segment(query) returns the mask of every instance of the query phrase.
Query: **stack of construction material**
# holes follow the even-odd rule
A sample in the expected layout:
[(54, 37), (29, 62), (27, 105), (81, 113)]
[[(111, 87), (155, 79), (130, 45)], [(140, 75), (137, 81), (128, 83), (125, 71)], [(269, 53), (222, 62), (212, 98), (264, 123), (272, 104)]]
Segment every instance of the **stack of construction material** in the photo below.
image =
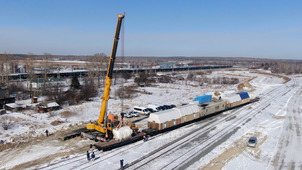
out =
[(195, 101), (199, 101), (199, 104), (211, 102), (212, 100), (212, 95), (204, 95), (202, 96), (197, 97), (193, 100)]

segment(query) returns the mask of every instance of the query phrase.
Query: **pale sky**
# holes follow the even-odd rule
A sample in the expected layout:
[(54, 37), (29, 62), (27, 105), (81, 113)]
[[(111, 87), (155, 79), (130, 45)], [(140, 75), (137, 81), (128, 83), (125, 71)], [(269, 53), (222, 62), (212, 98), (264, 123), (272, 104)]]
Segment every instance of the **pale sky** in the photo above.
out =
[[(41, 54), (46, 53), (68, 55), (92, 55), (96, 53), (104, 53), (110, 56), (118, 13), (126, 13), (125, 22), (124, 56), (204, 56), (237, 57), (274, 58), (281, 59), (302, 59), (302, 1), (258, 0), (250, 0), (246, 1), (238, 0), (219, 1), (215, 0), (169, 0), (161, 1), (117, 0), (113, 1), (93, 0), (86, 1), (72, 0), (14, 0), (10, 1), (0, 0), (0, 53), (28, 53)], [(119, 46), (118, 55), (120, 55), (121, 46)]]

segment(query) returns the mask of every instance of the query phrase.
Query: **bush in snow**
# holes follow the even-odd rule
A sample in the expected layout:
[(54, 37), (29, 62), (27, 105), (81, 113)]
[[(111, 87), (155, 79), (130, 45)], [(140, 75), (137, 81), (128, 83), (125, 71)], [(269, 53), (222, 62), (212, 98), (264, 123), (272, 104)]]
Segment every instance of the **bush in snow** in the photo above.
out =
[(60, 120), (56, 120), (52, 122), (51, 121), (51, 125), (56, 126), (65, 122)]
[(2, 118), (1, 116), (0, 123), (4, 130), (8, 130), (9, 129), (13, 126), (14, 120), (12, 117), (8, 116), (3, 116)]
[(63, 111), (62, 113), (61, 111), (61, 116), (65, 118), (72, 117), (70, 116), (75, 116), (78, 114), (75, 112), (67, 111)]
[(124, 86), (122, 87), (118, 87), (120, 88), (115, 91), (115, 95), (121, 99), (129, 99), (133, 97), (134, 97), (134, 96), (137, 91), (136, 92), (136, 87), (132, 86)]

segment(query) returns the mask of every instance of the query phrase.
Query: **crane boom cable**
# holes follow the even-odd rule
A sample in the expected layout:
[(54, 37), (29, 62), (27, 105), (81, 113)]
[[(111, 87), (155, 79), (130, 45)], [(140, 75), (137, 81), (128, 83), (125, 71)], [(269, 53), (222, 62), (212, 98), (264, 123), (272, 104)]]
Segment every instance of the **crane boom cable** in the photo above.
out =
[[(121, 33), (121, 52), (122, 62), (121, 60), (122, 65), (121, 65), (123, 69), (124, 65), (124, 38), (125, 22), (125, 18), (122, 24)], [(121, 90), (122, 88), (123, 90), (122, 90), (120, 95), (121, 103), (121, 112), (125, 111), (123, 109), (124, 105), (123, 100), (124, 96), (124, 79), (122, 78)], [(125, 16), (125, 13), (124, 14)]]

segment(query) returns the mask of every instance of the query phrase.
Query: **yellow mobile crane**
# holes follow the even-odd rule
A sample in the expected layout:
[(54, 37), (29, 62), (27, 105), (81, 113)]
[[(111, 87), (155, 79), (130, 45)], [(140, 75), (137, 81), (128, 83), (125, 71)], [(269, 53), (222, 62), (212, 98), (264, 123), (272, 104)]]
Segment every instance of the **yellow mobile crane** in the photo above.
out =
[[(125, 15), (119, 14), (118, 17), (117, 25), (114, 38), (112, 50), (110, 58), (106, 77), (105, 82), (104, 92), (103, 92), (101, 108), (99, 117), (96, 123), (92, 124), (86, 125), (86, 128), (77, 129), (67, 133), (59, 135), (59, 139), (65, 140), (73, 138), (77, 136), (87, 137), (88, 138), (97, 141), (103, 141), (94, 145), (97, 149), (102, 150), (106, 150), (121, 146), (142, 139), (145, 134), (144, 132), (138, 132), (138, 130), (134, 123), (130, 123), (126, 124), (123, 120), (119, 121), (117, 115), (107, 115), (107, 104), (109, 99), (111, 83), (114, 65), (118, 43), (120, 31), (123, 19), (124, 19)], [(113, 138), (113, 133), (117, 134), (117, 136), (123, 136), (117, 140), (109, 140)], [(126, 126), (121, 128), (122, 124)], [(123, 130), (119, 131), (119, 128)]]
[[(118, 122), (117, 116), (107, 115), (109, 116), (106, 115), (107, 107), (108, 99), (109, 101), (111, 83), (112, 79), (113, 69), (116, 56), (116, 54), (119, 38), (120, 31), (123, 19), (124, 19), (125, 15), (119, 14), (116, 29), (111, 55), (109, 61), (109, 63), (106, 77), (105, 81), (105, 85), (103, 94), (101, 108), (99, 118), (96, 124), (87, 125), (86, 128), (89, 129), (93, 129), (98, 131), (102, 133), (107, 133), (109, 129), (111, 131), (115, 128), (111, 125), (113, 125), (117, 124), (112, 122)], [(107, 117), (109, 121), (107, 121), (106, 117)]]
[[(120, 123), (120, 122), (117, 115), (107, 115), (107, 106), (110, 94), (110, 90), (111, 84), (114, 65), (119, 38), (120, 31), (123, 19), (124, 19), (125, 15), (119, 14), (118, 17), (117, 23), (113, 45), (111, 55), (109, 61), (109, 63), (106, 77), (105, 82), (104, 92), (103, 92), (101, 108), (100, 113), (98, 120), (96, 124), (91, 124), (86, 126), (87, 129), (92, 130), (96, 130), (97, 132), (101, 132), (102, 134), (106, 134), (106, 136), (110, 135), (110, 139), (112, 137), (112, 133), (113, 129), (117, 127)], [(136, 129), (135, 125), (133, 124), (129, 124), (127, 125), (131, 127), (131, 129)]]

